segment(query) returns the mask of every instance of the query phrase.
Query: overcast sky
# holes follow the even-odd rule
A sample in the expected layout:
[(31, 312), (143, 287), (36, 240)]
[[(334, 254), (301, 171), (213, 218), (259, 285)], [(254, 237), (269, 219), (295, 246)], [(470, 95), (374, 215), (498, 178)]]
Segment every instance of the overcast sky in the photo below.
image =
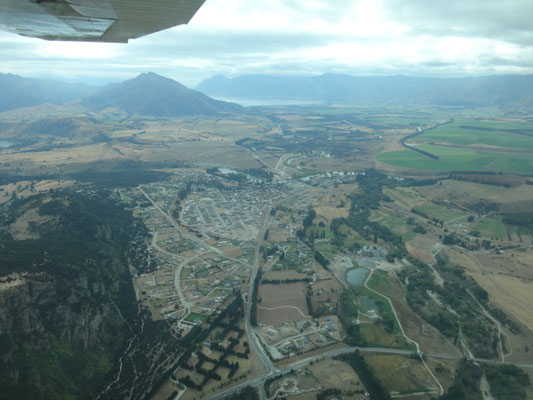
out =
[(358, 75), (464, 76), (509, 73), (533, 73), (533, 0), (447, 0), (443, 1), (417, 0), (208, 0), (187, 26), (178, 27), (123, 44), (49, 42), (0, 32), (0, 72), (36, 77), (48, 77), (85, 81), (92, 83), (115, 81), (131, 78), (141, 72), (151, 71), (170, 77), (192, 87), (203, 79), (216, 74), (231, 76), (254, 73), (311, 75), (331, 72)]

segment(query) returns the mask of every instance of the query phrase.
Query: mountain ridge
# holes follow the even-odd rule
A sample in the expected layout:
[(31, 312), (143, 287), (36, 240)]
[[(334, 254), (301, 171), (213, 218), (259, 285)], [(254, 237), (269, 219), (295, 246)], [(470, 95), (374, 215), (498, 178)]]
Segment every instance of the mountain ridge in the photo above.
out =
[(429, 104), (447, 106), (499, 106), (511, 108), (533, 108), (533, 75), (494, 75), (482, 77), (447, 78), (414, 77), (401, 75), (381, 76), (356, 76), (340, 74), (325, 74), (315, 76), (242, 75), (234, 78), (228, 78), (222, 75), (217, 75), (201, 82), (196, 89), (210, 96), (233, 98), (264, 99), (288, 99), (317, 100), (325, 102), (343, 101), (368, 104), (376, 103), (385, 104)]
[(0, 98), (0, 112), (12, 110), (25, 107), (30, 107), (48, 103), (59, 105), (93, 94), (98, 88), (77, 83), (69, 83), (53, 80), (27, 78), (12, 74), (6, 74), (0, 73), (0, 88), (2, 95)]
[(98, 111), (110, 107), (117, 107), (130, 114), (135, 114), (160, 117), (170, 117), (184, 115), (211, 115), (223, 112), (243, 112), (243, 107), (237, 104), (216, 100), (204, 94), (189, 88), (176, 81), (151, 72), (138, 74), (135, 78), (116, 83), (112, 83), (102, 87), (92, 87), (81, 84), (67, 83), (60, 81), (26, 78), (11, 74), (0, 74), (0, 91), (5, 95), (0, 98), (0, 112), (4, 112), (46, 104), (63, 105), (77, 100), (81, 100), (80, 104), (86, 107), (91, 111)]
[(161, 117), (168, 117), (184, 115), (203, 114), (209, 115), (224, 112), (242, 112), (242, 106), (236, 104), (213, 99), (203, 93), (190, 89), (178, 82), (151, 72), (143, 73), (132, 79), (117, 83), (110, 84), (104, 87), (92, 96), (85, 98), (81, 103), (94, 110), (99, 110), (110, 107), (117, 107), (130, 114), (147, 115)]

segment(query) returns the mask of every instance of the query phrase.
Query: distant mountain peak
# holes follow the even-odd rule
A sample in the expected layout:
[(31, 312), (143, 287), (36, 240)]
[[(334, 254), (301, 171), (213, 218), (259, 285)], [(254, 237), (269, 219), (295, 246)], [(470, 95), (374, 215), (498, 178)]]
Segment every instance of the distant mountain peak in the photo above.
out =
[(143, 72), (136, 76), (133, 80), (145, 80), (147, 79), (154, 80), (172, 81), (176, 83), (178, 83), (178, 82), (166, 77), (165, 77), (153, 72)]

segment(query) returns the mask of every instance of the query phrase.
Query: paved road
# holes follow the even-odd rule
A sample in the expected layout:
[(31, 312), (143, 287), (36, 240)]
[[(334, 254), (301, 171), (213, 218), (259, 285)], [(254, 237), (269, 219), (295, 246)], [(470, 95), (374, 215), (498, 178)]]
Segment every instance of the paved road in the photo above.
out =
[[(266, 369), (267, 369), (267, 378), (271, 374), (276, 374), (280, 371), (272, 362), (270, 358), (266, 353), (257, 336), (250, 322), (251, 304), (251, 300), (253, 296), (254, 288), (254, 284), (259, 268), (259, 263), (260, 251), (265, 233), (270, 225), (272, 209), (282, 202), (294, 197), (300, 196), (306, 192), (306, 190), (283, 199), (278, 200), (266, 209), (264, 213), (264, 219), (257, 236), (254, 251), (254, 255), (250, 280), (248, 288), (248, 304), (246, 308), (245, 319), (245, 327), (248, 338)], [(260, 398), (263, 400), (267, 398), (262, 384), (260, 385)]]
[(306, 358), (287, 365), (276, 370), (276, 372), (270, 372), (254, 378), (240, 384), (210, 397), (207, 399), (214, 400), (223, 399), (228, 396), (231, 395), (247, 386), (252, 386), (262, 388), (267, 379), (279, 377), (288, 373), (292, 370), (295, 370), (306, 366), (320, 359), (334, 357), (343, 354), (353, 353), (355, 350), (359, 350), (363, 352), (371, 352), (392, 354), (409, 355), (413, 354), (411, 351), (405, 350), (378, 348), (368, 348), (347, 347), (343, 348), (331, 350), (318, 355)]
[(270, 223), (271, 217), (271, 207), (268, 207), (265, 212), (265, 216), (257, 237), (254, 250), (254, 256), (250, 281), (248, 288), (248, 305), (246, 308), (245, 322), (246, 332), (248, 337), (260, 359), (263, 364), (267, 369), (268, 373), (276, 372), (277, 368), (272, 363), (258, 339), (252, 326), (250, 320), (251, 306), (254, 289), (254, 282), (258, 273), (260, 250), (265, 233)]
[[(321, 354), (303, 359), (292, 363), (278, 369), (277, 372), (270, 372), (251, 379), (217, 394), (208, 397), (209, 400), (219, 400), (231, 395), (247, 386), (259, 387), (262, 388), (267, 379), (279, 377), (288, 373), (293, 370), (305, 367), (311, 363), (321, 359), (334, 357), (339, 355), (352, 353), (358, 350), (363, 353), (393, 354), (407, 356), (414, 356), (417, 354), (407, 350), (385, 348), (373, 347), (345, 347), (328, 351)], [(524, 368), (533, 368), (533, 364), (527, 364), (504, 362), (496, 360), (474, 359), (473, 361), (498, 365), (509, 364)], [(464, 357), (461, 355), (437, 354), (425, 354), (424, 358), (431, 358), (453, 360), (459, 360)]]

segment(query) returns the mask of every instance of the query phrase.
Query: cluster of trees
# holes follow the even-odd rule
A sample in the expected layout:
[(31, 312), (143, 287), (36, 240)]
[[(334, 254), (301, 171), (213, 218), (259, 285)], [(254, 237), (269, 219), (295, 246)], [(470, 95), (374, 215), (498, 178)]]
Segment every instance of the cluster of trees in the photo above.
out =
[(273, 178), (273, 173), (265, 168), (251, 168), (247, 170), (247, 173), (251, 176), (271, 182)]
[[(493, 315), (515, 332), (519, 332), (519, 326), (508, 318), (503, 311), (498, 311), (489, 301), (488, 293), (470, 277), (465, 274), (464, 269), (450, 263), (444, 259), (440, 258), (436, 267), (445, 280), (444, 286), (435, 284), (433, 273), (427, 265), (413, 258), (408, 258), (413, 266), (405, 268), (397, 274), (402, 281), (408, 280), (406, 298), (408, 305), (423, 318), (445, 335), (454, 341), (458, 341), (459, 329), (463, 333), (472, 352), (478, 357), (489, 358), (496, 356), (497, 352), (498, 335), (491, 322), (485, 318), (479, 306), (471, 296), (470, 293)], [(435, 307), (435, 304), (428, 294), (429, 290), (437, 295), (445, 307)]]
[(326, 400), (334, 396), (338, 397), (338, 396), (342, 395), (342, 391), (339, 389), (333, 388), (329, 388), (324, 390), (323, 390), (319, 393), (316, 396), (316, 400)]
[(315, 250), (314, 253), (314, 258), (325, 270), (329, 271), (329, 267), (328, 267), (330, 263), (320, 251)]
[(253, 326), (257, 326), (257, 311), (258, 293), (259, 283), (260, 285), (262, 274), (262, 270), (263, 269), (259, 268), (256, 276), (253, 283), (253, 289), (251, 302), (250, 307), (250, 321), (252, 325)]
[(501, 221), (507, 224), (529, 228), (533, 228), (533, 211), (528, 213), (505, 214)]
[(303, 221), (303, 225), (304, 229), (308, 227), (312, 226), (313, 221), (316, 216), (316, 212), (314, 209), (310, 208), (308, 212)]
[(234, 394), (227, 397), (226, 396), (226, 400), (259, 400), (260, 398), (257, 389), (247, 386)]
[[(509, 188), (511, 187), (511, 184), (509, 183), (498, 181), (467, 177), (468, 176), (463, 176), (452, 173), (451, 175), (450, 173), (450, 179), (455, 179), (455, 180), (471, 182), (484, 184)], [(461, 174), (465, 174), (463, 171)], [(476, 172), (477, 175), (480, 172)]]
[(132, 187), (138, 186), (140, 184), (145, 184), (167, 179), (170, 175), (168, 173), (146, 169), (148, 166), (140, 165), (136, 165), (132, 168), (128, 168), (126, 165), (123, 170), (107, 171), (102, 171), (90, 169), (82, 172), (70, 174), (62, 176), (63, 179), (68, 178), (75, 180), (86, 182), (91, 182), (94, 187), (101, 188)]
[[(179, 366), (192, 371), (193, 367), (188, 362), (196, 345), (201, 343), (206, 340), (211, 333), (216, 327), (224, 327), (223, 336), (224, 338), (229, 330), (234, 330), (238, 332), (238, 338), (243, 337), (244, 331), (237, 326), (243, 315), (243, 301), (239, 291), (236, 291), (234, 300), (212, 320), (208, 319), (208, 327), (196, 326), (180, 341), (180, 348), (184, 353), (177, 363), (168, 370), (166, 378)], [(241, 354), (234, 351), (234, 347), (239, 344), (239, 339), (231, 339), (228, 347), (224, 348), (219, 345), (217, 349), (223, 353), (218, 360), (212, 359), (199, 352), (197, 354), (200, 359), (197, 365), (194, 366), (194, 370), (200, 374), (204, 375), (203, 381), (197, 384), (191, 379), (189, 375), (181, 378), (179, 381), (188, 387), (201, 390), (210, 379), (221, 380), (220, 375), (216, 373), (217, 368), (222, 366), (230, 369), (231, 377), (235, 373), (239, 366), (238, 362), (234, 363), (229, 363), (226, 359), (228, 355), (237, 355)], [(211, 370), (203, 369), (202, 365), (206, 360), (215, 364)], [(246, 353), (249, 353), (248, 347)], [(247, 357), (247, 354), (242, 357)]]
[(345, 342), (352, 346), (366, 346), (367, 344), (366, 340), (361, 333), (359, 325), (354, 324), (352, 321), (358, 315), (358, 310), (349, 291), (344, 291), (340, 298), (340, 320), (346, 333)]
[(367, 240), (374, 238), (376, 243), (379, 238), (386, 242), (394, 248), (394, 251), (389, 252), (387, 256), (388, 260), (392, 261), (397, 257), (405, 257), (407, 252), (401, 236), (395, 234), (386, 227), (377, 222), (373, 222), (369, 220), (371, 210), (379, 208), (380, 202), (383, 201), (388, 202), (392, 201), (389, 197), (384, 194), (382, 190), (384, 186), (394, 186), (400, 183), (396, 181), (388, 179), (385, 175), (372, 169), (365, 171), (365, 175), (357, 175), (357, 182), (361, 190), (357, 193), (350, 195), (351, 205), (349, 216), (345, 218), (334, 219), (329, 227), (337, 237), (340, 233), (338, 229), (341, 225), (345, 224), (359, 233)]
[(313, 311), (314, 313), (313, 306), (311, 297), (312, 293), (312, 291), (309, 287), (306, 291), (306, 297), (305, 295), (306, 302), (308, 309), (309, 314), (313, 316)]
[(178, 198), (181, 202), (182, 201), (190, 194), (192, 186), (192, 182), (188, 182), (185, 188), (180, 189), (178, 193)]
[(480, 387), (480, 382), (483, 373), (480, 367), (472, 362), (465, 359), (462, 359), (456, 372), (456, 376), (453, 384), (444, 395), (440, 397), (440, 400), (455, 400), (459, 399), (464, 400), (483, 400), (483, 396)]
[(519, 400), (527, 398), (527, 390), (531, 385), (531, 381), (529, 376), (525, 371), (514, 365), (493, 365), (487, 364), (482, 367), (491, 389), (491, 393), (496, 399), (515, 400)]
[(263, 279), (260, 284), (273, 284), (288, 283), (309, 282), (311, 278), (305, 277), (307, 278), (301, 278), (285, 279), (281, 280), (279, 279), (270, 279), (272, 280)]
[(267, 247), (269, 248), (262, 247), (261, 249), (263, 253), (263, 260), (266, 261), (268, 257), (273, 255), (279, 250), (278, 246)]

